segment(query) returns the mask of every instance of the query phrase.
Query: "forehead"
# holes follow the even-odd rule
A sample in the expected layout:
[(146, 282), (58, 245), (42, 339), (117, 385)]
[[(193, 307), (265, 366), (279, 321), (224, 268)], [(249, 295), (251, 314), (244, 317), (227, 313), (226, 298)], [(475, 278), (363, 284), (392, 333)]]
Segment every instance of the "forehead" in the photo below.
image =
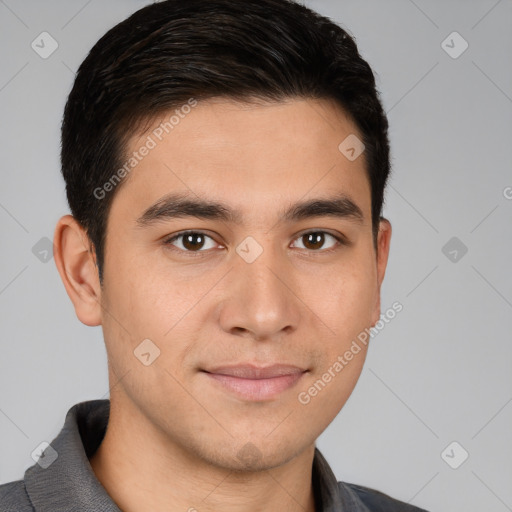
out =
[(352, 161), (340, 149), (349, 137), (363, 138), (355, 124), (336, 103), (327, 100), (297, 99), (281, 102), (250, 104), (217, 98), (212, 100), (198, 102), (193, 107), (174, 110), (156, 119), (144, 134), (132, 137), (127, 148), (127, 159), (138, 153), (137, 165), (128, 173), (127, 179), (114, 203), (125, 203), (134, 212), (139, 212), (168, 193), (175, 192), (216, 199), (237, 208), (255, 211), (256, 206), (267, 212), (275, 205), (289, 200), (336, 193), (342, 193), (356, 198), (366, 217), (370, 202), (370, 190), (366, 172), (364, 154)]

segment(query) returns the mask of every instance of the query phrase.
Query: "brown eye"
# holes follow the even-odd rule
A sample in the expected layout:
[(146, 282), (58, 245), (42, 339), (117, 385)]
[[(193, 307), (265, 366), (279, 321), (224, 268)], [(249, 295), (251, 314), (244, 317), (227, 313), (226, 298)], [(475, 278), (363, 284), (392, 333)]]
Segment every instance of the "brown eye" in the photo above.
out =
[[(318, 250), (322, 249), (326, 250), (333, 249), (336, 245), (336, 243), (343, 244), (343, 239), (331, 234), (324, 231), (313, 231), (306, 233), (302, 234), (297, 240), (302, 241), (304, 248), (308, 250), (312, 251), (321, 252)], [(335, 241), (329, 247), (324, 247), (329, 238)]]
[[(201, 232), (191, 231), (187, 232), (184, 232), (167, 239), (164, 243), (184, 252), (202, 252), (215, 246), (213, 239), (209, 236)], [(210, 240), (210, 247), (204, 245)], [(174, 244), (174, 242), (181, 240), (181, 243)]]
[(319, 232), (317, 233), (309, 233), (302, 236), (306, 248), (315, 250), (321, 248), (325, 242), (325, 237), (323, 233)]
[(188, 250), (194, 251), (202, 248), (205, 242), (205, 238), (202, 234), (198, 233), (191, 233), (183, 235), (183, 246)]

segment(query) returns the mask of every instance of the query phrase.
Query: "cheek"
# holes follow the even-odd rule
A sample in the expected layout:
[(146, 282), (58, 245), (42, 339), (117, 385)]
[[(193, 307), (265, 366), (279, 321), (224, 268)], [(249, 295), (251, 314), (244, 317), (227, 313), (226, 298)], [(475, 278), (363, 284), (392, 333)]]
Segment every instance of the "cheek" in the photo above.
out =
[[(315, 438), (319, 436), (338, 414), (349, 398), (356, 385), (362, 370), (366, 355), (366, 348), (363, 344), (350, 351), (351, 343), (340, 343), (339, 350), (334, 349), (324, 364), (316, 368), (298, 392), (296, 398), (298, 407), (303, 419), (303, 427), (309, 434), (313, 433)], [(351, 353), (349, 361), (346, 357), (347, 351)]]
[[(178, 272), (161, 269), (156, 266), (146, 267), (139, 265), (133, 259), (117, 270), (124, 278), (109, 287), (107, 310), (111, 313), (104, 325), (105, 338), (109, 340), (110, 353), (114, 363), (118, 365), (120, 372), (132, 370), (131, 375), (148, 385), (158, 380), (158, 373), (142, 365), (136, 357), (140, 347), (148, 346), (149, 352), (159, 354), (151, 366), (162, 371), (167, 370), (174, 375), (181, 375), (187, 363), (187, 354), (194, 349), (201, 339), (200, 330), (204, 322), (197, 316), (201, 314), (201, 300), (216, 281), (208, 278), (192, 283)], [(161, 374), (160, 379), (167, 380), (168, 374)], [(150, 344), (143, 340), (151, 340)]]
[(370, 325), (375, 301), (376, 279), (376, 273), (371, 261), (367, 258), (367, 262), (354, 258), (350, 261), (342, 261), (340, 265), (328, 268), (321, 275), (317, 275), (314, 279), (308, 278), (303, 287), (307, 302), (326, 326), (338, 346), (340, 342), (355, 336)]
[(168, 313), (176, 310), (175, 306), (181, 299), (179, 295), (179, 288), (157, 268), (151, 264), (151, 260), (142, 251), (138, 251), (136, 245), (123, 247), (120, 242), (118, 244), (112, 243), (111, 262), (107, 265), (105, 274), (108, 291), (108, 300), (109, 306), (119, 319), (135, 337), (146, 336), (160, 336), (170, 327), (162, 324), (170, 324), (173, 316)]
[(371, 325), (374, 302), (375, 273), (370, 262), (367, 258), (367, 264), (356, 263), (340, 265), (337, 273), (331, 273), (326, 285), (308, 298), (316, 305), (311, 308), (318, 314), (319, 322), (318, 332), (322, 331), (322, 342), (315, 347), (317, 365), (306, 383), (301, 389), (304, 395), (298, 397), (299, 403), (306, 408), (309, 414), (318, 415), (326, 421), (331, 421), (343, 406), (353, 390), (361, 373), (366, 356), (368, 343), (367, 331)]

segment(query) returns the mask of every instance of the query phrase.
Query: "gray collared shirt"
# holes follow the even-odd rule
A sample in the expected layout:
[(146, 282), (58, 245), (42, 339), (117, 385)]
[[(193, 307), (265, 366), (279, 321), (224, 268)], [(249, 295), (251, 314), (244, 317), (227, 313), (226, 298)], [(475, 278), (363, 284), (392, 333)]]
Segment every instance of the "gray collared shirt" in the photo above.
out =
[[(104, 437), (109, 417), (110, 400), (91, 400), (76, 404), (70, 408), (66, 416), (64, 425), (60, 432), (45, 450), (43, 457), (25, 471), (24, 479), (0, 485), (0, 512), (120, 512), (120, 510), (96, 477), (89, 462)], [(329, 465), (318, 449), (315, 449), (312, 473), (316, 512), (426, 512), (426, 511), (396, 500), (378, 491), (353, 484), (338, 482)]]

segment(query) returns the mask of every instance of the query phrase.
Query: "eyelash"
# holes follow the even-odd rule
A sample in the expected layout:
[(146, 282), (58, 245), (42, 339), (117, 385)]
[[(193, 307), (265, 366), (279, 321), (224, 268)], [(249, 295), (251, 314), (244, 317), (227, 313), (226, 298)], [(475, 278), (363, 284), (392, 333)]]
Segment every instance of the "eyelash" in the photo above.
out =
[[(174, 241), (189, 234), (200, 234), (213, 240), (213, 237), (201, 231), (196, 231), (190, 230), (188, 231), (184, 231), (171, 236), (170, 238), (164, 239), (163, 243), (169, 249), (181, 253), (186, 253), (193, 257), (200, 257), (205, 253), (207, 253), (210, 249), (205, 250), (191, 251), (177, 248), (172, 245)], [(338, 250), (342, 246), (347, 246), (351, 244), (342, 235), (335, 235), (329, 232), (321, 230), (311, 230), (301, 234), (293, 240), (297, 240), (309, 234), (316, 234), (321, 233), (326, 234), (334, 238), (339, 243), (330, 249), (320, 250), (310, 250), (306, 249), (306, 252), (328, 254)]]

